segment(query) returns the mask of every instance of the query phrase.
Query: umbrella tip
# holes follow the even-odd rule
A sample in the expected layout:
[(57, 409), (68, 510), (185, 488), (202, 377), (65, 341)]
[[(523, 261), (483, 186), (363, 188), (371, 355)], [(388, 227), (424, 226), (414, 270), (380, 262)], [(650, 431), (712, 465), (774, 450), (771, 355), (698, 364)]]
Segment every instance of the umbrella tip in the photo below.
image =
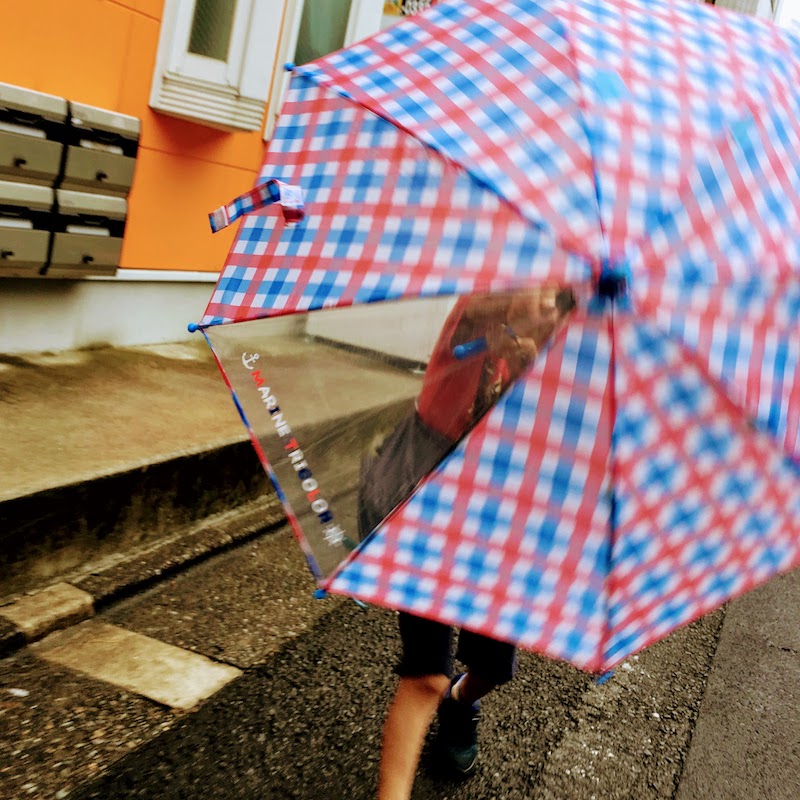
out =
[(188, 323), (187, 328), (188, 332), (193, 333), (195, 333), (198, 329), (199, 331), (199, 325), (195, 323)]
[(284, 70), (288, 72), (292, 72), (295, 68), (295, 66), (296, 66), (294, 62), (286, 62), (284, 65)]
[(313, 595), (315, 599), (325, 599), (327, 596), (327, 590), (319, 588), (314, 591)]

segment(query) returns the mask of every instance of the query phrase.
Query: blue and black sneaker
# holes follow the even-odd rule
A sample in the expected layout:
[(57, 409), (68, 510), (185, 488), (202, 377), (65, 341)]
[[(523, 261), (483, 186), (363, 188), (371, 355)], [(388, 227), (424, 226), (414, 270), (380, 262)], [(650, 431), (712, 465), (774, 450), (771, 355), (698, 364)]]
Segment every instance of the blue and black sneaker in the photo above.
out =
[(459, 776), (468, 777), (474, 772), (478, 753), (478, 737), (477, 732), (480, 715), (480, 703), (476, 702), (471, 705), (467, 705), (452, 698), (451, 693), (452, 688), (461, 675), (452, 680), (449, 688), (438, 709), (438, 732), (436, 740), (436, 748), (449, 769)]

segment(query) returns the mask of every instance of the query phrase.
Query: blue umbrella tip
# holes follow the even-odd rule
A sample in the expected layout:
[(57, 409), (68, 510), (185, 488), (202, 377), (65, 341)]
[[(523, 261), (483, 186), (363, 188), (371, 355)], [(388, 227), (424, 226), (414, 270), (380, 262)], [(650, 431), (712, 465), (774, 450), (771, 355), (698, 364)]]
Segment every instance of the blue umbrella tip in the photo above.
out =
[(613, 670), (605, 673), (599, 676), (595, 680), (596, 685), (602, 685), (612, 678), (614, 674)]
[(195, 323), (188, 323), (187, 328), (188, 332), (193, 333), (194, 333), (199, 330), (199, 325)]
[(315, 599), (325, 599), (327, 596), (327, 591), (324, 589), (316, 589), (313, 595)]
[(291, 62), (286, 62), (284, 65), (284, 70), (288, 72), (292, 72), (295, 68), (295, 63)]

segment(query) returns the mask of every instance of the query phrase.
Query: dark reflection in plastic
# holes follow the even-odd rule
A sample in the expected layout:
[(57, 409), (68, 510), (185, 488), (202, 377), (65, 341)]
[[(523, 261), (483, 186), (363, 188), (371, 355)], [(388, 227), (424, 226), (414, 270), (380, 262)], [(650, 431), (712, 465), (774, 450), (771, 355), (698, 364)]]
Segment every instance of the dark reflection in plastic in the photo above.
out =
[(400, 504), (479, 420), (538, 355), (576, 302), (570, 289), (548, 286), (506, 293), (404, 301), (322, 311), (209, 328), (206, 332), (231, 386), (261, 459), (280, 491), (313, 569), (320, 576), (328, 576), (348, 554)]

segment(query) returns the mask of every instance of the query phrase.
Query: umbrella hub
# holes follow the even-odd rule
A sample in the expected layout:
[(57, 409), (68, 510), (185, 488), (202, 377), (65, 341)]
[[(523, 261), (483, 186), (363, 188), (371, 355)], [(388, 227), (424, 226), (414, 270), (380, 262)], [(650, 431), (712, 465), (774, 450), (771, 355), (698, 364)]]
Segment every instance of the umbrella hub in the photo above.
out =
[(594, 294), (589, 304), (589, 311), (593, 313), (602, 313), (610, 303), (618, 309), (630, 309), (630, 299), (629, 294), (631, 282), (631, 273), (629, 265), (625, 262), (619, 263), (613, 263), (609, 261), (604, 261), (600, 273), (594, 278)]

